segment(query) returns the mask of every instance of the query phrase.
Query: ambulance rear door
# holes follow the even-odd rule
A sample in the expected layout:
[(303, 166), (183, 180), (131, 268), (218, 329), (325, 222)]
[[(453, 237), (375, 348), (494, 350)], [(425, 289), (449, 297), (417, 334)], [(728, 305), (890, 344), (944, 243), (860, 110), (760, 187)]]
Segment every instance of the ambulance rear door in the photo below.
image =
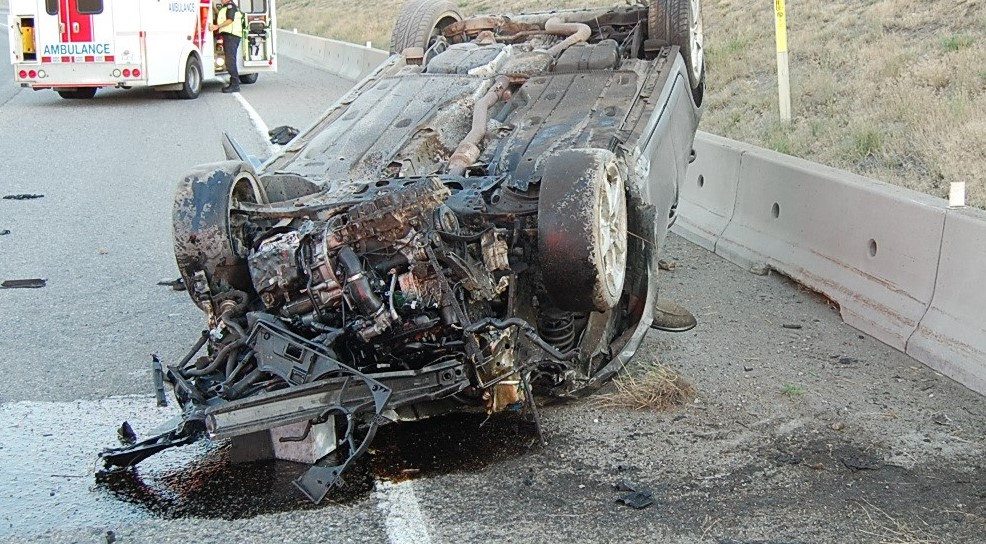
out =
[(245, 19), (245, 27), (240, 54), (242, 68), (241, 73), (277, 72), (275, 35), (276, 21), (275, 0), (240, 0), (238, 5)]

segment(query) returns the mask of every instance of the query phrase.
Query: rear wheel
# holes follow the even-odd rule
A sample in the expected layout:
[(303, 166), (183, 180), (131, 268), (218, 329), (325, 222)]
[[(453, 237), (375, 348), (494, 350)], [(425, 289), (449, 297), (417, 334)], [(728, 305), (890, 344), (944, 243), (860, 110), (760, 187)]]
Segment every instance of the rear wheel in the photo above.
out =
[(59, 90), (57, 91), (60, 96), (65, 99), (90, 99), (94, 97), (97, 91), (97, 87), (86, 87), (72, 90)]
[(252, 84), (256, 83), (260, 75), (256, 73), (251, 74), (247, 74), (241, 75), (240, 74), (239, 79), (242, 84)]
[(539, 258), (544, 286), (553, 303), (560, 309), (576, 312), (609, 310), (617, 304), (622, 294), (627, 261), (627, 208), (624, 181), (613, 153), (602, 149), (576, 149), (559, 152), (545, 159), (538, 204), (538, 232)]
[(462, 16), (451, 2), (443, 0), (409, 0), (403, 5), (392, 33), (390, 53), (402, 53), (406, 48), (418, 47), (426, 51), (437, 42), (443, 29), (451, 24), (462, 20)]
[(696, 103), (701, 104), (705, 81), (704, 42), (700, 0), (651, 0), (648, 16), (648, 34), (651, 39), (665, 40), (669, 44), (679, 46), (681, 54), (688, 69), (689, 81)]
[(201, 63), (196, 55), (190, 55), (186, 61), (185, 74), (185, 79), (182, 85), (182, 89), (176, 92), (177, 97), (183, 99), (194, 99), (198, 97), (200, 93), (202, 84), (202, 70)]

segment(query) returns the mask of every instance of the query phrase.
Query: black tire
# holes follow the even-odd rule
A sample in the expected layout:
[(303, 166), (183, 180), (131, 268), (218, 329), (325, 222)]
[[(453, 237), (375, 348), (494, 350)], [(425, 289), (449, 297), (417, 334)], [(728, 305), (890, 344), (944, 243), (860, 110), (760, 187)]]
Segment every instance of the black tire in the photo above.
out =
[(175, 92), (176, 97), (182, 99), (194, 99), (198, 97), (201, 91), (202, 86), (203, 74), (201, 62), (195, 54), (188, 56), (185, 67), (185, 75), (181, 90)]
[(251, 166), (241, 161), (228, 161), (197, 167), (183, 179), (176, 192), (173, 210), (173, 239), (176, 259), (179, 271), (192, 299), (199, 303), (207, 302), (199, 272), (204, 272), (209, 291), (214, 294), (234, 289), (248, 292), (253, 289), (246, 259), (250, 248), (243, 245), (237, 232), (241, 226), (229, 211), (238, 202), (267, 203), (266, 195)]
[(705, 82), (705, 66), (703, 29), (701, 15), (701, 0), (651, 0), (648, 15), (648, 30), (649, 38), (663, 40), (672, 45), (677, 45), (688, 69), (689, 83), (697, 105), (701, 105)]
[(252, 84), (256, 83), (260, 75), (256, 73), (251, 74), (247, 74), (241, 75), (240, 74), (239, 79), (242, 84)]
[(57, 90), (58, 94), (64, 99), (90, 99), (94, 97), (97, 91), (97, 87), (86, 87), (73, 90)]
[(427, 50), (445, 27), (455, 22), (462, 20), (462, 16), (451, 2), (443, 0), (408, 0), (402, 7), (392, 32), (390, 52), (399, 54), (409, 47), (418, 47)]
[(558, 152), (546, 158), (543, 167), (538, 206), (538, 229), (539, 259), (543, 284), (551, 300), (558, 309), (576, 312), (605, 311), (614, 307), (621, 298), (627, 263), (627, 207), (624, 182), (615, 154), (605, 149), (577, 149)]

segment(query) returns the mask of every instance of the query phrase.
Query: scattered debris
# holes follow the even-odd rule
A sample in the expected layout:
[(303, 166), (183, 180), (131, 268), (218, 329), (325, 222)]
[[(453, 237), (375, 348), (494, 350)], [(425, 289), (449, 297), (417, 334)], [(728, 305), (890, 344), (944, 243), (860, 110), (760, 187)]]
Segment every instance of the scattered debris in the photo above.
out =
[(842, 422), (837, 422), (830, 425), (831, 429), (837, 431), (842, 431), (846, 428), (846, 424)]
[(42, 288), (46, 286), (46, 279), (33, 278), (32, 279), (7, 280), (0, 283), (0, 288), (6, 289), (27, 288)]
[(4, 230), (0, 230), (0, 236), (8, 235), (12, 233), (11, 232), (9, 229), (2, 229)]
[(674, 271), (677, 267), (677, 261), (671, 260), (659, 259), (658, 265), (660, 270), (669, 271)]
[(868, 470), (878, 470), (883, 467), (883, 463), (875, 458), (857, 454), (850, 454), (839, 459), (845, 467), (853, 471)]
[(26, 200), (43, 198), (45, 196), (42, 194), (35, 194), (26, 193), (22, 194), (17, 194), (5, 195), (2, 199), (9, 200)]
[(173, 280), (169, 279), (164, 279), (158, 282), (157, 281), (157, 285), (170, 287), (173, 291), (185, 291), (186, 287), (182, 279), (178, 278)]
[(951, 418), (947, 415), (943, 413), (937, 413), (932, 416), (932, 421), (936, 424), (944, 426), (951, 426), (952, 422)]
[(797, 455), (784, 452), (779, 452), (775, 457), (775, 461), (778, 466), (787, 465), (797, 465), (802, 462), (802, 458)]
[(783, 324), (782, 327), (786, 329), (798, 330), (802, 329), (802, 325), (798, 324)]
[(752, 366), (744, 365), (743, 370), (746, 372), (750, 372), (754, 370), (754, 367)]
[(299, 132), (295, 127), (284, 125), (269, 130), (268, 133), (270, 140), (272, 144), (284, 145), (290, 142)]
[(644, 488), (640, 488), (634, 484), (623, 481), (615, 484), (616, 490), (628, 493), (618, 498), (617, 501), (622, 503), (635, 509), (643, 509), (653, 504), (652, 490)]
[(840, 357), (838, 362), (843, 365), (849, 365), (854, 364), (859, 362), (858, 359), (852, 357), (845, 356), (841, 357)]
[(117, 541), (114, 531), (110, 530), (108, 530), (107, 532), (106, 530), (105, 538), (106, 544), (113, 544)]

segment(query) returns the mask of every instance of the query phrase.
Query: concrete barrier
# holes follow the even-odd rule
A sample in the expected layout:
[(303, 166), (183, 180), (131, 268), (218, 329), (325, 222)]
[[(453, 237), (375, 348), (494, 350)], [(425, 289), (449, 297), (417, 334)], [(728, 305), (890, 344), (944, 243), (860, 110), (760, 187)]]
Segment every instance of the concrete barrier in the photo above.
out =
[(743, 153), (734, 215), (716, 245), (716, 253), (745, 266), (767, 265), (838, 302), (845, 322), (902, 351), (930, 304), (933, 292), (945, 213), (944, 203), (939, 199), (769, 151)]
[(715, 251), (715, 246), (732, 217), (736, 200), (741, 160), (745, 151), (757, 148), (710, 134), (703, 134), (694, 143), (696, 158), (688, 170), (680, 193), (676, 225), (676, 232), (691, 242), (710, 251)]
[(908, 354), (974, 390), (986, 395), (986, 290), (978, 288), (977, 281), (986, 276), (986, 211), (948, 209), (945, 200), (701, 132), (696, 141), (697, 160), (690, 168), (682, 192), (675, 232), (748, 269), (775, 269), (837, 302), (845, 322)]
[(906, 352), (910, 355), (976, 391), (986, 394), (986, 289), (982, 283), (986, 277), (986, 212), (970, 209), (957, 209), (947, 211), (940, 260), (931, 306), (908, 343)]
[(369, 74), (389, 56), (387, 52), (351, 43), (305, 35), (279, 29), (277, 33), (277, 45), (279, 54), (346, 79), (357, 81)]
[[(837, 302), (845, 322), (908, 354), (974, 390), (986, 395), (986, 291), (977, 284), (986, 274), (986, 211), (948, 209), (944, 200), (702, 132), (695, 141), (696, 158), (681, 189), (675, 233), (746, 268), (774, 268)], [(362, 46), (282, 31), (278, 31), (280, 54), (357, 82), (387, 58), (387, 53)]]

